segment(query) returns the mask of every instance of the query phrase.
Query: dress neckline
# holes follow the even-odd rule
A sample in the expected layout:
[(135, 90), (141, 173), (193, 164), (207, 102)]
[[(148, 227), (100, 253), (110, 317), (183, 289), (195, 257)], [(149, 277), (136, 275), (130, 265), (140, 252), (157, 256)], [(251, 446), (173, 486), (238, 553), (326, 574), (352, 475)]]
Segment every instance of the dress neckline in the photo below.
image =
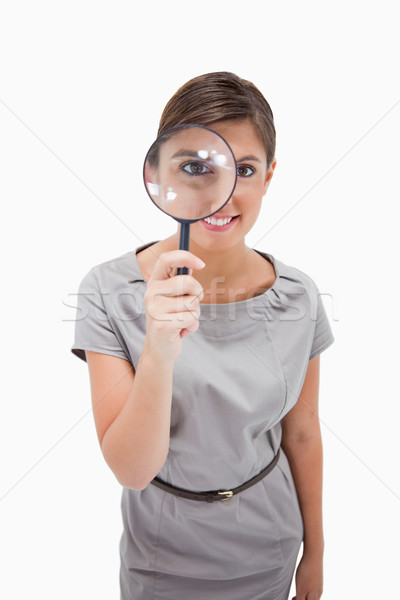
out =
[[(244, 307), (257, 301), (259, 302), (274, 292), (279, 280), (281, 276), (281, 270), (275, 257), (269, 253), (263, 252), (253, 248), (256, 252), (271, 263), (274, 269), (276, 277), (272, 285), (264, 292), (250, 298), (235, 302), (211, 303), (200, 303), (203, 310), (222, 310), (224, 309), (218, 307), (229, 307), (234, 306), (238, 307), (242, 306)], [(141, 280), (146, 283), (137, 258), (137, 254), (158, 242), (158, 240), (156, 240), (143, 245), (137, 248), (134, 252), (134, 258), (136, 265), (136, 271), (140, 274)], [(210, 307), (210, 309), (204, 308), (205, 307)]]

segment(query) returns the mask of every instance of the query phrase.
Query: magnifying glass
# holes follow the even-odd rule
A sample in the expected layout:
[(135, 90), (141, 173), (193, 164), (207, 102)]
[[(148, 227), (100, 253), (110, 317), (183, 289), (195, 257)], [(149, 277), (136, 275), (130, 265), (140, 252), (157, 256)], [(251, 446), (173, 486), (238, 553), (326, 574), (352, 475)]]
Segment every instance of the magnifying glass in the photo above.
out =
[[(203, 125), (187, 124), (173, 127), (162, 133), (154, 142), (147, 153), (144, 164), (143, 173), (145, 187), (150, 198), (159, 209), (181, 223), (179, 249), (189, 250), (190, 224), (211, 216), (222, 208), (229, 200), (235, 188), (237, 179), (237, 167), (235, 158), (231, 149), (223, 137), (211, 129)], [(178, 268), (177, 274), (188, 274), (188, 267)]]

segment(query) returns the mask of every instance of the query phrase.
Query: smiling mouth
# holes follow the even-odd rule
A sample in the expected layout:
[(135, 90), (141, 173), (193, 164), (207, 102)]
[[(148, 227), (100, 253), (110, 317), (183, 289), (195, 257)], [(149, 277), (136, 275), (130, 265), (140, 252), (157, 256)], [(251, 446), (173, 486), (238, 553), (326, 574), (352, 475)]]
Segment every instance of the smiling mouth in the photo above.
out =
[(235, 216), (231, 216), (222, 218), (210, 217), (204, 218), (203, 221), (211, 225), (222, 227), (225, 225), (238, 218), (239, 214)]

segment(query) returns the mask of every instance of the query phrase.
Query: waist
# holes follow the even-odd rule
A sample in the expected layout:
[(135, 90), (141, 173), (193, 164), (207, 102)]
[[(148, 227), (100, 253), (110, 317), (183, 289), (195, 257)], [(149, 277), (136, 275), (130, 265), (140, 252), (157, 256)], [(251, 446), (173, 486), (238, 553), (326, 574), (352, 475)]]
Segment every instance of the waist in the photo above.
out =
[(156, 477), (150, 483), (161, 489), (182, 498), (189, 499), (196, 501), (205, 501), (209, 503), (216, 501), (226, 501), (230, 499), (235, 495), (254, 485), (270, 473), (277, 463), (280, 455), (280, 447), (272, 460), (260, 473), (241, 485), (230, 490), (223, 489), (217, 490), (213, 490), (202, 492), (193, 492), (189, 490), (177, 487), (167, 483)]

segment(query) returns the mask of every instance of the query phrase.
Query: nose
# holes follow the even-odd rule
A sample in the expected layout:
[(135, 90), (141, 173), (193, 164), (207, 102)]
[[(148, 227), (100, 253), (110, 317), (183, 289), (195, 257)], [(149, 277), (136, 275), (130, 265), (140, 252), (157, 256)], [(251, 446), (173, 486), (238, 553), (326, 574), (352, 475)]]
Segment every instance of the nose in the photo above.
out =
[(229, 214), (233, 216), (237, 214), (238, 214), (235, 206), (234, 199), (234, 192), (233, 194), (230, 198), (227, 203), (223, 205), (222, 210), (224, 214)]
[(227, 203), (226, 202), (225, 208), (233, 210), (233, 214), (236, 214), (236, 200), (239, 196), (239, 193), (238, 186), (236, 185)]

